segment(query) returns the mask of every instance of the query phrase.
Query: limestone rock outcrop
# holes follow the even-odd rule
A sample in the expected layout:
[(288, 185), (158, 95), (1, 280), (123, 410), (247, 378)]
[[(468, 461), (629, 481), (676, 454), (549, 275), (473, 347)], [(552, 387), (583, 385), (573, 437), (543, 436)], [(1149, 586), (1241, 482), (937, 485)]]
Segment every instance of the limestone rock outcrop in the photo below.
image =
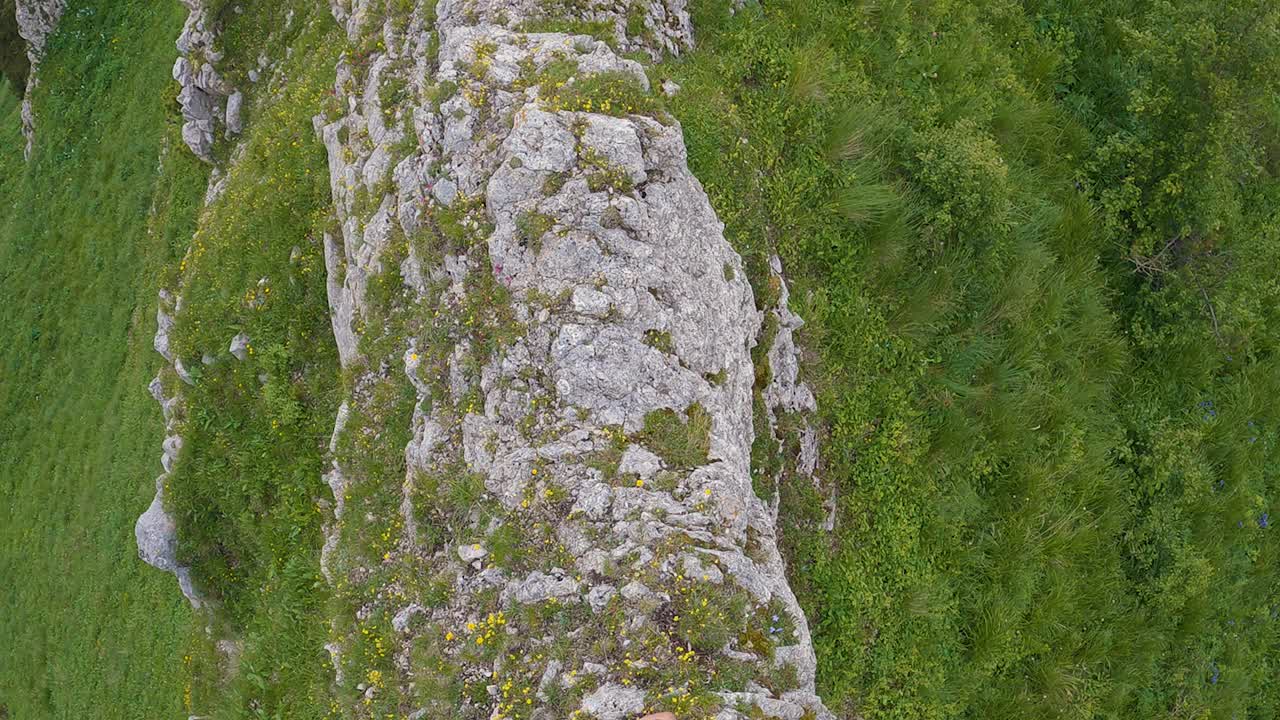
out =
[[(686, 159), (680, 126), (657, 106), (643, 67), (592, 36), (547, 31), (546, 4), (529, 0), (424, 1), (413, 4), (333, 0), (334, 14), (363, 53), (340, 65), (336, 90), (342, 113), (315, 119), (327, 151), (339, 232), (325, 241), (333, 326), (348, 383), (331, 444), (333, 507), (322, 558), (323, 571), (351, 615), (334, 618), (331, 645), (340, 694), (362, 698), (353, 708), (413, 707), (410, 717), (630, 718), (650, 711), (699, 712), (719, 718), (832, 718), (814, 691), (815, 660), (807, 622), (786, 580), (772, 515), (751, 482), (753, 347), (761, 321), (743, 267)], [(692, 38), (683, 0), (588, 4), (569, 20), (615, 24), (614, 45), (656, 58), (687, 46)], [(362, 648), (384, 623), (396, 634), (392, 676), (364, 672)], [(768, 391), (777, 403), (807, 406), (813, 397), (792, 381)], [(785, 347), (777, 350), (777, 375), (794, 379)], [(388, 409), (407, 393), (412, 407), (403, 416)]]
[(29, 56), (33, 63), (43, 55), (46, 40), (56, 27), (66, 6), (65, 0), (16, 0), (16, 15), (19, 34), (28, 42)]
[(66, 0), (16, 0), (16, 16), (19, 34), (27, 43), (27, 53), (30, 70), (21, 111), (23, 130), (26, 141), (24, 156), (29, 159), (32, 148), (35, 128), (35, 114), (32, 102), (33, 93), (39, 82), (38, 69), (44, 55), (47, 39), (56, 28), (66, 7)]
[(176, 45), (179, 54), (172, 71), (173, 78), (181, 87), (178, 97), (184, 119), (182, 134), (184, 142), (195, 155), (207, 162), (213, 162), (213, 148), (220, 127), (229, 136), (242, 132), (243, 95), (218, 72), (217, 65), (224, 57), (217, 47), (217, 26), (203, 0), (181, 0), (190, 11)]

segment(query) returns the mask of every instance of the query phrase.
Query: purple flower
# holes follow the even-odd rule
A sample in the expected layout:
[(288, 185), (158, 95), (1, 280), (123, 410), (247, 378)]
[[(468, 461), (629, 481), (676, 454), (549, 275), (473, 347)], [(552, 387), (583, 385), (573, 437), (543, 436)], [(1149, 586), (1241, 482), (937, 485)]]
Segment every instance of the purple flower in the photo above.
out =
[(1216, 416), (1216, 411), (1212, 400), (1204, 400), (1197, 404), (1198, 407), (1206, 411), (1202, 418), (1206, 421), (1208, 421)]
[(1260, 528), (1267, 529), (1269, 526), (1269, 515), (1267, 512), (1263, 512), (1259, 518), (1258, 523)]
[(1212, 674), (1210, 680), (1211, 684), (1217, 684), (1218, 680), (1220, 676), (1220, 670), (1215, 662), (1211, 664), (1212, 668)]

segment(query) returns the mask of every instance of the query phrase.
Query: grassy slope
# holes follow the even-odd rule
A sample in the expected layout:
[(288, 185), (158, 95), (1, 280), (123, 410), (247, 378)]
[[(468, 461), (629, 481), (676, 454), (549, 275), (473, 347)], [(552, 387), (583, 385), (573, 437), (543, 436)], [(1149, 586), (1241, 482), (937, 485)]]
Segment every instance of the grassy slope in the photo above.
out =
[[(1276, 416), (1264, 399), (1273, 395), (1277, 292), (1269, 271), (1280, 251), (1273, 211), (1275, 126), (1253, 100), (1268, 81), (1249, 66), (1276, 67), (1265, 42), (1243, 43), (1230, 33), (1252, 18), (1260, 37), (1272, 37), (1276, 17), (1253, 3), (1124, 4), (785, 0), (729, 14), (721, 1), (698, 3), (701, 49), (667, 70), (685, 89), (673, 100), (690, 148), (690, 163), (767, 296), (763, 259), (775, 248), (788, 265), (807, 343), (820, 356), (809, 364), (828, 431), (825, 474), (842, 497), (838, 528), (831, 536), (814, 528), (816, 499), (801, 482), (784, 487), (784, 530), (796, 585), (815, 623), (823, 691), (843, 712), (871, 717), (1273, 717), (1277, 708), (1276, 539), (1261, 518), (1276, 496)], [(1189, 237), (1155, 277), (1136, 276), (1131, 258), (1155, 253), (1169, 235)], [(1214, 181), (1235, 166), (1239, 185)]]
[[(337, 53), (346, 45), (326, 6), (305, 3), (249, 5), (244, 15), (225, 13), (226, 70), (249, 94), (247, 125), (236, 159), (229, 162), (224, 193), (203, 213), (188, 256), (172, 270), (185, 303), (172, 339), (176, 350), (196, 374), (195, 386), (182, 388), (188, 411), (184, 450), (170, 484), (169, 501), (179, 524), (180, 556), (192, 566), (198, 587), (222, 604), (213, 620), (227, 635), (242, 642), (238, 673), (230, 684), (223, 682), (224, 665), (208, 642), (192, 646), (193, 711), (222, 717), (323, 717), (331, 711), (328, 692), (333, 673), (325, 650), (327, 586), (319, 575), (321, 509), (316, 503), (330, 494), (322, 479), (336, 405), (337, 359), (328, 317), (322, 237), (330, 221), (327, 159), (312, 127), (312, 118), (331, 98)], [(278, 76), (269, 73), (255, 86), (242, 79), (263, 49), (282, 64)], [(227, 346), (240, 331), (251, 337), (248, 360), (232, 360)], [(200, 363), (205, 353), (218, 358), (211, 366)], [(286, 27), (284, 16), (293, 8), (294, 22)]]
[[(320, 717), (330, 712), (323, 587), (317, 573), (324, 446), (332, 425), (336, 361), (327, 319), (320, 234), (329, 220), (326, 160), (310, 122), (329, 96), (341, 36), (326, 9), (294, 4), (253, 5), (245, 15), (225, 13), (225, 72), (250, 93), (244, 157), (234, 164), (223, 196), (196, 220), (207, 172), (180, 143), (170, 70), (184, 9), (90, 4), (68, 13), (42, 72), (41, 129), (34, 165), (21, 164), (16, 98), (5, 89), (0, 223), (5, 381), (0, 387), (5, 510), (2, 568), (7, 596), (0, 634), (17, 640), (0, 661), (0, 699), (16, 717), (61, 717), (91, 709), (106, 717), (215, 712), (220, 716)], [(199, 380), (185, 392), (193, 422), (168, 493), (197, 582), (224, 607), (194, 620), (171, 577), (142, 565), (133, 548), (132, 523), (150, 500), (163, 424), (146, 386), (161, 361), (151, 348), (156, 289), (180, 283), (187, 305), (172, 340)], [(278, 97), (267, 97), (244, 77), (268, 45), (274, 58), (294, 49), (283, 73), (291, 80)], [(224, 663), (201, 628), (207, 623), (243, 643), (234, 683), (224, 684)], [(255, 355), (247, 364), (231, 361), (225, 348), (240, 330), (252, 336)], [(204, 368), (198, 357), (208, 351), (221, 361)], [(298, 12), (292, 26), (282, 22), (290, 6)], [(257, 287), (261, 308), (246, 298)]]
[[(163, 424), (146, 387), (159, 362), (152, 349), (156, 277), (190, 236), (193, 209), (201, 191), (203, 170), (177, 157), (158, 173), (157, 159), (176, 128), (167, 122), (172, 46), (184, 12), (179, 4), (80, 2), (51, 46), (39, 98), (41, 125), (33, 166), (23, 166), (16, 103), (6, 89), (0, 102), (0, 599), (0, 638), (0, 700), (15, 718), (128, 717), (181, 713), (181, 648), (191, 627), (190, 611), (169, 578), (139, 563), (133, 541), (133, 522), (151, 499)], [(149, 233), (147, 217), (154, 193), (161, 212)]]

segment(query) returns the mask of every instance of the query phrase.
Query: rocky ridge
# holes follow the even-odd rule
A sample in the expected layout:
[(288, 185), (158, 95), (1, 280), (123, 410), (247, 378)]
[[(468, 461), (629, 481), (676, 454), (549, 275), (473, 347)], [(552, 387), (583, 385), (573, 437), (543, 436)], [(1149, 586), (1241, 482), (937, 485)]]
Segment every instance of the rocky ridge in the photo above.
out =
[[(190, 568), (181, 564), (177, 558), (178, 534), (175, 520), (164, 506), (165, 490), (184, 443), (180, 431), (184, 414), (179, 382), (190, 384), (194, 381), (182, 360), (172, 351), (170, 335), (183, 304), (180, 292), (161, 289), (157, 311), (157, 330), (152, 346), (168, 363), (152, 381), (148, 390), (161, 407), (166, 427), (161, 461), (163, 472), (155, 481), (156, 491), (151, 504), (135, 523), (135, 535), (140, 559), (158, 569), (174, 574), (185, 597), (197, 610), (209, 602), (194, 588)], [(183, 138), (191, 152), (211, 162), (213, 97), (204, 88), (228, 88), (212, 67), (212, 59), (220, 59), (213, 50), (214, 34), (205, 28), (206, 9), (198, 0), (181, 0), (191, 13), (176, 44), (181, 55), (175, 64), (173, 76), (182, 86), (178, 99), (183, 108), (184, 119)], [(205, 205), (209, 204), (218, 194), (220, 173), (215, 173), (206, 192)], [(237, 347), (239, 336), (232, 342), (231, 353), (238, 358)], [(198, 66), (188, 58), (193, 54), (199, 57)], [(205, 128), (211, 133), (206, 139)]]
[[(348, 387), (331, 439), (333, 503), (321, 571), (349, 611), (332, 619), (337, 693), (359, 717), (395, 707), (412, 717), (625, 717), (665, 709), (685, 716), (831, 718), (814, 691), (815, 661), (805, 618), (787, 584), (774, 536), (776, 512), (751, 491), (753, 344), (767, 342), (769, 434), (779, 438), (777, 413), (811, 413), (813, 397), (799, 380), (792, 332), (801, 323), (781, 302), (757, 313), (743, 268), (685, 160), (680, 128), (655, 102), (643, 65), (614, 53), (620, 47), (655, 58), (687, 48), (693, 39), (682, 2), (609, 4), (555, 11), (533, 2), (333, 4), (355, 49), (338, 68), (337, 96), (346, 113), (315, 120), (329, 155), (336, 224), (325, 245), (333, 328)], [(176, 527), (164, 507), (164, 489), (182, 446), (180, 385), (192, 377), (169, 349), (169, 332), (183, 301), (162, 291), (155, 347), (170, 363), (151, 385), (168, 429), (155, 498), (135, 529), (142, 559), (175, 575), (193, 606), (207, 605), (176, 558)], [(208, 162), (218, 121), (237, 131), (204, 9), (191, 3), (174, 77), (183, 85), (184, 141)], [(227, 351), (241, 360), (249, 338), (236, 336)], [(804, 449), (816, 459), (816, 435), (805, 423)], [(206, 202), (217, 196), (222, 174), (215, 169)]]
[(27, 53), (30, 70), (21, 111), (23, 130), (26, 141), (24, 156), (29, 159), (33, 143), (35, 124), (35, 115), (32, 103), (33, 93), (39, 82), (38, 69), (44, 56), (45, 46), (48, 38), (56, 28), (66, 7), (66, 0), (16, 0), (16, 16), (19, 34), (27, 41)]
[[(643, 66), (576, 27), (613, 28), (612, 44), (658, 57), (692, 41), (683, 2), (594, 3), (549, 19), (545, 3), (499, 0), (384, 5), (356, 0), (332, 8), (358, 50), (340, 68), (336, 91), (345, 114), (315, 121), (328, 149), (339, 231), (325, 239), (334, 331), (349, 381), (332, 440), (334, 515), (327, 532), (322, 568), (349, 613), (334, 619), (332, 651), (340, 687), (358, 716), (374, 716), (382, 708), (410, 709), (410, 717), (594, 717), (611, 720), (659, 710), (718, 717), (831, 718), (814, 691), (815, 664), (807, 623), (784, 577), (772, 515), (751, 484), (753, 346), (760, 321), (741, 265), (697, 180), (687, 171), (680, 127), (654, 104)], [(770, 404), (810, 406), (813, 396), (797, 388), (782, 348)]]

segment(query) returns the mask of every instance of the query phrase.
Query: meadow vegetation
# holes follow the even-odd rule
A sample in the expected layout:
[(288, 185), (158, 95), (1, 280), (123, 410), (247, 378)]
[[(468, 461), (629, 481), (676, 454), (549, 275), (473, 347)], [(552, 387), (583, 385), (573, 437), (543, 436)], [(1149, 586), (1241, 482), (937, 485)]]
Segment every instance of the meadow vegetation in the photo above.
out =
[[(327, 164), (310, 122), (329, 97), (341, 35), (328, 13), (288, 4), (264, 4), (223, 16), (228, 46), (238, 50), (229, 72), (249, 93), (249, 129), (220, 199), (202, 209), (208, 170), (182, 146), (175, 85), (169, 77), (185, 7), (92, 2), (69, 9), (51, 43), (36, 101), (42, 124), (31, 164), (22, 163), (16, 92), (1, 88), (0, 252), (4, 374), (0, 388), (4, 551), (0, 558), (7, 611), (0, 623), (8, 648), (0, 661), (0, 706), (15, 717), (66, 717), (91, 711), (106, 718), (188, 714), (194, 709), (235, 717), (322, 717), (329, 713), (324, 588), (318, 569), (324, 448), (333, 420), (337, 360), (328, 326), (321, 234), (329, 220)], [(184, 452), (167, 489), (183, 540), (179, 551), (214, 610), (193, 614), (169, 576), (140, 563), (133, 543), (133, 523), (153, 493), (164, 423), (146, 385), (163, 361), (151, 348), (158, 288), (181, 290), (185, 304), (172, 340), (196, 382), (181, 389), (188, 408)], [(244, 74), (270, 40), (273, 59), (294, 48), (281, 82), (250, 89)], [(227, 346), (239, 331), (251, 336), (250, 358), (233, 361)], [(220, 636), (239, 642), (235, 673), (214, 646)], [(171, 388), (181, 384), (171, 371), (161, 375)]]
[(0, 607), (0, 715), (16, 718), (179, 716), (183, 711), (182, 651), (192, 627), (190, 608), (167, 577), (140, 563), (133, 540), (133, 522), (150, 501), (158, 473), (163, 420), (146, 387), (160, 362), (151, 348), (159, 277), (188, 244), (206, 172), (183, 151), (171, 112), (173, 41), (186, 14), (180, 3), (79, 2), (50, 42), (37, 101), (41, 126), (31, 164), (23, 163), (17, 93), (0, 79)]
[[(213, 636), (195, 636), (190, 644), (191, 709), (224, 717), (324, 717), (331, 712), (328, 689), (333, 671), (323, 646), (329, 637), (325, 614), (328, 593), (319, 568), (327, 447), (336, 409), (337, 357), (328, 318), (323, 239), (332, 222), (325, 151), (312, 129), (312, 116), (329, 106), (337, 56), (346, 43), (326, 8), (288, 3), (254, 5), (242, 13), (222, 13), (228, 58), (255, 58), (264, 51), (281, 66), (256, 85), (238, 79), (249, 95), (248, 125), (232, 157), (229, 143), (217, 152), (228, 158), (224, 189), (202, 212), (187, 253), (167, 278), (185, 301), (171, 341), (196, 380), (181, 391), (188, 410), (183, 454), (170, 482), (168, 502), (180, 527), (179, 560), (191, 565), (199, 589), (215, 600)], [(239, 332), (250, 338), (244, 361), (233, 359), (228, 346)], [(234, 662), (218, 651), (215, 642), (225, 636), (241, 644)], [(228, 73), (247, 75), (248, 66), (232, 61)]]
[(728, 2), (696, 3), (700, 49), (653, 72), (683, 85), (670, 108), (684, 126), (692, 166), (744, 257), (761, 304), (769, 302), (768, 254), (783, 257), (810, 357), (805, 374), (817, 389), (825, 439), (822, 475), (839, 499), (836, 530), (823, 531), (821, 500), (805, 479), (783, 484), (780, 520), (792, 577), (815, 629), (821, 691), (842, 716), (874, 718), (1179, 717), (1264, 718), (1277, 714), (1277, 545), (1268, 512), (1276, 498), (1276, 307), (1278, 120), (1275, 92), (1280, 13), (1262, 2), (970, 2), (781, 0), (730, 13)]

